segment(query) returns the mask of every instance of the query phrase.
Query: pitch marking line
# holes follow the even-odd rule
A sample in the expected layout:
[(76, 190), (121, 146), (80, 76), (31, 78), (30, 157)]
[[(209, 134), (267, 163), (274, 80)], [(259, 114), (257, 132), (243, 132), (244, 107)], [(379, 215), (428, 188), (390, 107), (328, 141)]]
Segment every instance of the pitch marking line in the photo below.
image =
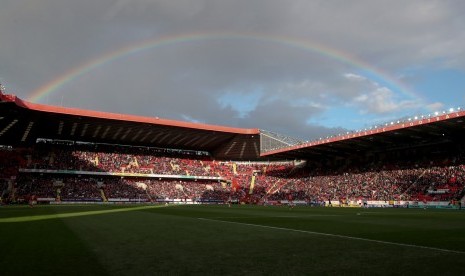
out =
[[(378, 211), (374, 211), (372, 212), (369, 211), (365, 212), (359, 212), (357, 213), (364, 214), (378, 214), (395, 215), (399, 215), (399, 213), (385, 212)], [(411, 212), (407, 213), (401, 213), (401, 215), (419, 215), (428, 214), (425, 212)]]
[(345, 239), (362, 241), (375, 243), (391, 245), (421, 249), (425, 249), (443, 252), (459, 254), (465, 254), (465, 252), (440, 248), (408, 244), (393, 242), (378, 240), (349, 236), (334, 234), (319, 232), (310, 231), (295, 229), (270, 226), (255, 224), (236, 222), (227, 221), (210, 219), (204, 218), (198, 218), (199, 220), (219, 222), (240, 225), (256, 227), (263, 228), (271, 229), (288, 231), (316, 235)]
[(305, 215), (301, 216), (297, 215), (285, 215), (281, 216), (238, 216), (230, 217), (226, 216), (214, 217), (210, 217), (211, 220), (216, 219), (243, 219), (252, 218), (256, 219), (263, 218), (305, 218), (322, 217), (326, 217), (343, 216), (341, 215)]

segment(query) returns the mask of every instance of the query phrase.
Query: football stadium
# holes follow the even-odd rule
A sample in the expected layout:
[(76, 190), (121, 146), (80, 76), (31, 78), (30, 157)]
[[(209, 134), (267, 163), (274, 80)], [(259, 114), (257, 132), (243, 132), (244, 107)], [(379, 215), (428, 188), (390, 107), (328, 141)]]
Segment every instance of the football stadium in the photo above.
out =
[(153, 275), (157, 274), (232, 275), (279, 275), (346, 274), (385, 275), (418, 273), (425, 274), (463, 274), (465, 265), (465, 214), (462, 210), (465, 193), (465, 111), (458, 109), (391, 122), (358, 131), (348, 132), (312, 141), (304, 141), (262, 129), (245, 129), (61, 107), (32, 103), (2, 91), (0, 97), (0, 195), (1, 275), (37, 275)]

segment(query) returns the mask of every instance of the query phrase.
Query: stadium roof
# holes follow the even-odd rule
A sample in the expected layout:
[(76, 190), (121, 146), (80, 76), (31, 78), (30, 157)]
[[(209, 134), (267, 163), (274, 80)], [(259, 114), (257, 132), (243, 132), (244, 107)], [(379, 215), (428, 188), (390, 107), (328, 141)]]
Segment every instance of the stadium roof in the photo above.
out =
[(164, 119), (102, 112), (29, 103), (13, 95), (5, 95), (0, 92), (0, 145), (26, 146), (35, 144), (38, 138), (60, 140), (156, 147), (188, 150), (209, 151), (216, 159), (229, 160), (305, 159), (314, 160), (340, 158), (369, 153), (376, 153), (420, 147), (435, 146), (440, 147), (462, 141), (465, 136), (465, 111), (457, 110), (429, 116), (394, 122), (382, 126), (310, 142), (302, 142), (292, 138), (259, 129), (247, 129), (177, 121)]
[(274, 158), (289, 159), (309, 159), (318, 160), (322, 158), (344, 158), (371, 153), (373, 154), (398, 150), (431, 147), (439, 149), (456, 144), (463, 144), (463, 139), (465, 136), (465, 111), (458, 109), (427, 116), (422, 116), (402, 121), (391, 122), (381, 126), (359, 131), (351, 132), (341, 135), (304, 143), (283, 148), (274, 149), (266, 152), (262, 152), (262, 157), (273, 156)]
[(0, 93), (0, 144), (18, 146), (35, 144), (38, 138), (46, 139), (132, 145), (191, 150), (208, 151), (218, 158), (224, 159), (253, 160), (259, 158), (260, 153), (258, 129), (246, 129), (185, 122), (156, 118), (102, 112), (30, 103), (19, 98), (14, 95), (7, 95)]

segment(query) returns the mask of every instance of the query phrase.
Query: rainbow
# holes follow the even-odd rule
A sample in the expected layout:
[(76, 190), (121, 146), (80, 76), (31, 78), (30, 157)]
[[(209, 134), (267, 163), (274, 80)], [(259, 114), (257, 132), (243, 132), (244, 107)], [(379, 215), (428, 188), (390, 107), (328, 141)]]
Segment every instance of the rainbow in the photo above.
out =
[(97, 68), (105, 65), (111, 62), (140, 52), (174, 44), (213, 40), (251, 40), (279, 44), (311, 52), (354, 67), (359, 69), (375, 79), (381, 82), (393, 91), (401, 93), (411, 99), (421, 100), (421, 97), (400, 82), (395, 78), (377, 68), (374, 67), (355, 56), (327, 46), (313, 42), (289, 37), (256, 34), (238, 33), (195, 33), (193, 34), (184, 34), (172, 36), (167, 36), (138, 42), (134, 44), (111, 51), (71, 69), (53, 80), (32, 92), (28, 98), (29, 101), (35, 102), (39, 102), (46, 96), (51, 94), (81, 76)]

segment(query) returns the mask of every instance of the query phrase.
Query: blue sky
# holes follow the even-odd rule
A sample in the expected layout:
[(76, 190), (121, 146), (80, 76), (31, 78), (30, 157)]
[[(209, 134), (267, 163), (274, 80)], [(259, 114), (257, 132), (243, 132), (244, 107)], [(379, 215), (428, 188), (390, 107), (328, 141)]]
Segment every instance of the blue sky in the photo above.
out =
[[(0, 81), (7, 87), (7, 92), (28, 99), (74, 71), (85, 68), (84, 73), (70, 77), (46, 96), (35, 100), (40, 103), (213, 124), (247, 128), (260, 128), (308, 140), (372, 126), (380, 123), (465, 105), (465, 2), (452, 0), (352, 0), (343, 5), (337, 0), (236, 0), (180, 0), (176, 1), (154, 0), (43, 0), (3, 0), (0, 12)], [(86, 65), (143, 42), (162, 40), (171, 37), (196, 37), (138, 51), (86, 69)]]
[(415, 83), (414, 89), (420, 94), (425, 96), (432, 101), (435, 101), (447, 103), (447, 107), (455, 107), (460, 104), (463, 107), (465, 96), (465, 72), (457, 69), (423, 69), (422, 72), (417, 72), (417, 74), (421, 76), (421, 80)]

